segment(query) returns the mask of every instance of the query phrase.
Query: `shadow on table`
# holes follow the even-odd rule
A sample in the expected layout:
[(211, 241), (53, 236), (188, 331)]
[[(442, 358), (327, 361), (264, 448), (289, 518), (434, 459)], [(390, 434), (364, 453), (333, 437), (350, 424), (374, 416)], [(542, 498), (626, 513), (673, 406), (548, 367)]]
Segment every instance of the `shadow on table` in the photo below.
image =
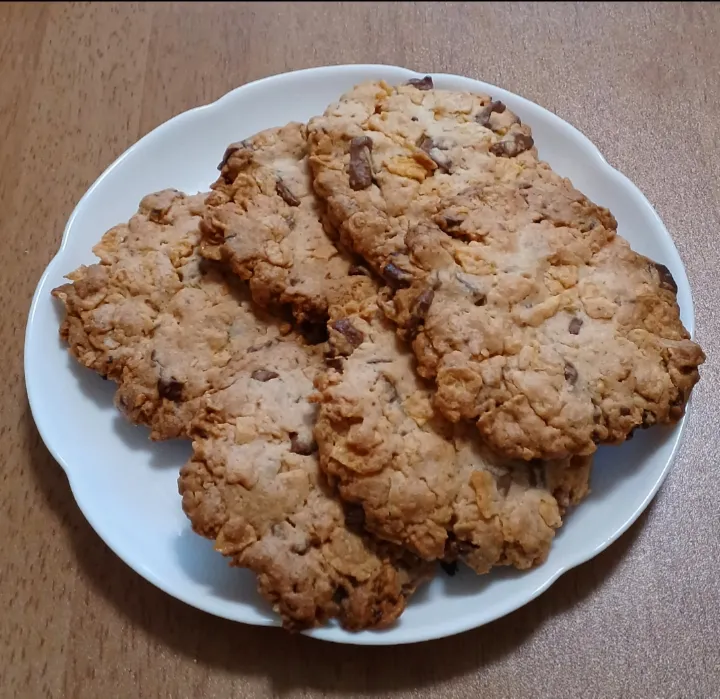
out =
[(573, 607), (598, 589), (629, 550), (642, 527), (647, 515), (643, 514), (630, 530), (608, 549), (589, 562), (566, 573), (544, 594), (524, 607), (498, 621), (454, 637), (415, 645), (388, 647), (364, 647), (330, 644), (300, 635), (291, 635), (277, 628), (252, 627), (214, 617), (176, 600), (148, 583), (116, 557), (93, 531), (77, 507), (62, 469), (56, 464), (40, 439), (28, 406), (24, 420), (32, 453), (33, 474), (49, 505), (64, 524), (82, 573), (96, 593), (106, 599), (124, 616), (158, 642), (193, 661), (235, 675), (254, 675), (268, 677), (276, 694), (296, 688), (313, 688), (324, 691), (355, 693), (362, 692), (382, 692), (427, 686), (493, 665), (526, 641), (549, 619)]

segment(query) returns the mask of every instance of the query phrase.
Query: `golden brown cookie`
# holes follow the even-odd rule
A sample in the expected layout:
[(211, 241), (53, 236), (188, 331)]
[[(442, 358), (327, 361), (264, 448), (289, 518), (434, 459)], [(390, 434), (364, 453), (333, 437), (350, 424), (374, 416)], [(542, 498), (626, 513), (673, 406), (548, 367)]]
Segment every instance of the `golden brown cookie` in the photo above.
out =
[(411, 350), (403, 345), (378, 307), (376, 285), (368, 278), (362, 287), (356, 284), (343, 293), (330, 296), (330, 342), (334, 356), (329, 359), (330, 368), (316, 380), (320, 410), (315, 429), (322, 467), (335, 482), (344, 500), (363, 506), (366, 528), (380, 537), (401, 544), (427, 560), (460, 558), (478, 573), (486, 573), (493, 565), (511, 565), (524, 570), (544, 561), (565, 508), (578, 503), (587, 493), (591, 457), (578, 456), (555, 462), (526, 462), (499, 457), (487, 448), (470, 425), (453, 425), (435, 411), (432, 400), (433, 388), (415, 374)]
[(362, 519), (355, 521), (332, 492), (318, 468), (317, 449), (312, 432), (316, 409), (307, 400), (312, 390), (312, 380), (323, 360), (320, 347), (304, 347), (300, 338), (288, 337), (238, 359), (230, 368), (234, 383), (207, 398), (206, 408), (192, 424), (193, 457), (181, 472), (179, 483), (184, 509), (197, 533), (214, 540), (216, 549), (230, 558), (232, 564), (249, 568), (258, 574), (259, 589), (291, 629), (316, 626), (336, 616), (347, 629), (382, 628), (393, 622), (403, 610), (409, 596), (430, 571), (414, 556), (392, 545), (377, 544), (362, 531)]
[(437, 382), (436, 406), (452, 421), (473, 420), (491, 447), (518, 459), (557, 458), (594, 452), (598, 443), (620, 443), (635, 429), (680, 419), (705, 357), (681, 323), (673, 278), (667, 269), (632, 251), (616, 231), (616, 223), (609, 211), (594, 204), (538, 158), (529, 129), (502, 104), (485, 95), (435, 90), (430, 79), (395, 88), (381, 82), (360, 84), (308, 125), (315, 190), (326, 202), (328, 214), (344, 243), (367, 260), (388, 283), (383, 309), (413, 345), (420, 374)]
[(93, 249), (100, 262), (79, 268), (67, 276), (72, 282), (56, 288), (52, 294), (63, 302), (66, 313), (59, 332), (80, 364), (117, 383), (116, 405), (132, 422), (149, 426), (153, 440), (183, 436), (206, 391), (222, 386), (224, 368), (232, 356), (279, 333), (279, 323), (258, 324), (250, 309), (250, 301), (238, 282), (222, 273), (216, 266), (204, 261), (197, 253), (204, 195), (188, 196), (172, 189), (146, 196), (129, 222), (110, 229)]
[(303, 124), (291, 123), (283, 127), (270, 129), (228, 147), (220, 166), (221, 175), (212, 186), (202, 227), (204, 238), (202, 254), (211, 259), (225, 261), (233, 271), (248, 282), (255, 301), (265, 307), (288, 306), (299, 323), (324, 325), (327, 315), (326, 290), (334, 281), (348, 275), (350, 259), (340, 254), (324, 230), (319, 204), (313, 193), (308, 170), (306, 128)]

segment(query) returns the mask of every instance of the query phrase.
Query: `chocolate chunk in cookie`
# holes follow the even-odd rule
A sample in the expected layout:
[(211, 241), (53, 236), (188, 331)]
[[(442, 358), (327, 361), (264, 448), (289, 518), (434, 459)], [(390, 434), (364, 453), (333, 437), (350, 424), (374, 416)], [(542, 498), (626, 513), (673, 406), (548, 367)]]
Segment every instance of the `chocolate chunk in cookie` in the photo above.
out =
[(583, 324), (583, 319), (576, 317), (574, 317), (570, 320), (568, 328), (568, 332), (573, 335), (578, 335)]
[(283, 200), (288, 206), (295, 207), (299, 206), (301, 202), (293, 193), (287, 185), (279, 178), (276, 183), (276, 191)]
[(349, 155), (350, 153), (349, 168), (349, 181), (350, 187), (354, 190), (360, 190), (367, 189), (372, 183), (372, 161), (371, 157), (372, 145), (372, 139), (367, 136), (353, 138), (350, 142)]
[(406, 83), (406, 85), (414, 87), (419, 90), (425, 91), (433, 89), (434, 85), (432, 77), (427, 75), (422, 78), (417, 78), (409, 79)]
[(394, 264), (390, 262), (384, 266), (381, 273), (383, 278), (393, 286), (399, 287), (408, 286), (411, 280), (411, 276), (399, 268)]
[(333, 321), (330, 327), (342, 335), (352, 347), (356, 347), (363, 343), (364, 338), (364, 334), (355, 327), (349, 319), (345, 318), (340, 318), (340, 319)]
[(501, 101), (492, 101), (480, 110), (476, 116), (475, 119), (478, 123), (487, 128), (491, 127), (490, 117), (494, 113), (502, 114), (506, 110), (506, 106)]
[(658, 263), (653, 263), (656, 269), (659, 277), (660, 287), (668, 290), (677, 295), (678, 287), (669, 269), (665, 265)]
[(511, 157), (515, 157), (526, 151), (530, 150), (534, 146), (534, 142), (531, 136), (521, 133), (514, 133), (509, 138), (505, 138), (493, 144), (490, 148), (490, 152), (498, 156)]
[(157, 388), (159, 396), (166, 399), (174, 402), (178, 402), (182, 400), (183, 390), (183, 383), (174, 379), (165, 379), (161, 377), (158, 381)]
[(251, 377), (254, 381), (266, 382), (276, 378), (279, 376), (277, 372), (271, 371), (267, 369), (261, 368), (263, 369), (257, 369), (252, 372)]

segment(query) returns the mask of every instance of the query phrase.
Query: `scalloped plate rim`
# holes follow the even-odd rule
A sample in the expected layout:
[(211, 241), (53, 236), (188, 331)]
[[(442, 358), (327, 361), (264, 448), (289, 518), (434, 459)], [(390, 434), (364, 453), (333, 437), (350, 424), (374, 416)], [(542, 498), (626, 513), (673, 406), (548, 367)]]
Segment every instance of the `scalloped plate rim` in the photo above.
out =
[[(224, 103), (248, 89), (314, 73), (348, 71), (368, 79), (386, 70), (400, 71), (409, 78), (430, 74), (439, 84), (445, 79), (470, 81), (479, 90), (496, 96), (508, 97), (532, 111), (541, 110), (544, 116), (574, 139), (608, 177), (618, 180), (627, 188), (638, 206), (664, 230), (670, 244), (669, 253), (674, 258), (672, 268), (678, 285), (687, 296), (682, 308), (684, 322), (689, 332), (694, 336), (694, 312), (689, 284), (683, 263), (669, 233), (651, 204), (634, 183), (608, 163), (599, 150), (582, 132), (547, 109), (516, 94), (482, 81), (448, 73), (420, 73), (388, 64), (350, 64), (334, 66), (324, 66), (276, 74), (244, 84), (226, 93), (214, 101), (182, 112), (154, 128), (127, 149), (105, 169), (79, 200), (65, 226), (59, 248), (41, 276), (33, 296), (26, 327), (24, 356), (26, 387), (32, 414), (37, 417), (37, 396), (33, 393), (28, 367), (32, 363), (29, 357), (34, 318), (49, 278), (61, 261), (68, 244), (73, 226), (80, 212), (107, 177), (129, 157), (169, 126), (222, 107)], [(303, 632), (322, 640), (359, 645), (392, 645), (413, 643), (455, 635), (497, 620), (533, 600), (549, 588), (565, 572), (593, 558), (619, 538), (637, 519), (654, 497), (665, 479), (679, 448), (686, 423), (687, 414), (668, 435), (667, 440), (672, 440), (672, 450), (662, 471), (651, 485), (642, 501), (621, 526), (611, 533), (598, 544), (554, 568), (543, 582), (530, 590), (520, 603), (513, 601), (495, 608), (480, 621), (471, 614), (447, 624), (439, 625), (420, 634), (396, 634), (397, 629), (380, 632), (349, 633), (335, 627), (324, 627)], [(141, 564), (130, 560), (131, 556), (108, 533), (93, 514), (93, 508), (79, 495), (80, 489), (74, 477), (73, 470), (49, 438), (42, 422), (36, 420), (37, 428), (49, 451), (65, 472), (74, 497), (85, 518), (114, 553), (152, 584), (185, 603), (212, 614), (233, 621), (239, 620), (211, 604), (203, 604), (175, 589), (171, 589), (163, 579)], [(279, 626), (279, 622), (273, 619), (259, 622), (239, 622), (265, 626)]]

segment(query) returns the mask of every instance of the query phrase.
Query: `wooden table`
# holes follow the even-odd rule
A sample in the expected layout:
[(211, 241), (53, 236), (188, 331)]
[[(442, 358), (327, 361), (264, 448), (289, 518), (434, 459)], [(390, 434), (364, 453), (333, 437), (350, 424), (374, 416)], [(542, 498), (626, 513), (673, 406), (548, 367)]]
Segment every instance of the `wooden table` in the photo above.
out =
[[(3, 3), (0, 7), (0, 199), (1, 260), (0, 363), (4, 377), (0, 401), (3, 454), (0, 477), (0, 695), (4, 698), (310, 697), (375, 696), (459, 698), (720, 697), (720, 430), (716, 341), (720, 340), (720, 4), (613, 4), (293, 3), (283, 4), (157, 3)], [(246, 81), (291, 69), (346, 62), (383, 62), (476, 76), (527, 96), (576, 125), (647, 194), (671, 231), (687, 267), (695, 296), (698, 338), (708, 355), (680, 455), (653, 505), (621, 540), (594, 560), (563, 576), (545, 595), (501, 621), (457, 637), (411, 647), (363, 648), (336, 646), (216, 619), (168, 597), (128, 568), (107, 549), (77, 510), (64, 476), (39, 439), (25, 397), (22, 362), (23, 334), (31, 295), (40, 274), (57, 249), (64, 224), (80, 196), (108, 164), (147, 131), (181, 111), (212, 100)]]

